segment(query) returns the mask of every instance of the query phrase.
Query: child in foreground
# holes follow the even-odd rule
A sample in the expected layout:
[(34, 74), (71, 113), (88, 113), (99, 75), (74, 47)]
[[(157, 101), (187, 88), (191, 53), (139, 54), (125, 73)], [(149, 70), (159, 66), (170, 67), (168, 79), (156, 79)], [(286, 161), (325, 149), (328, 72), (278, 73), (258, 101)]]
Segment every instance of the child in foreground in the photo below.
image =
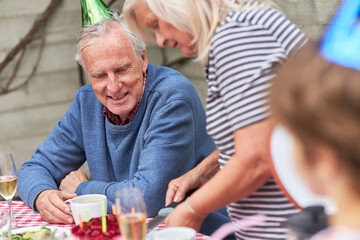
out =
[(329, 218), (329, 227), (311, 238), (311, 240), (360, 239), (360, 71), (335, 64), (324, 59), (319, 52), (319, 43), (310, 41), (286, 64), (281, 68), (276, 78), (270, 95), (271, 111), (280, 123), (285, 126), (295, 139), (295, 163), (304, 179), (313, 192), (327, 196), (336, 201), (338, 212)]

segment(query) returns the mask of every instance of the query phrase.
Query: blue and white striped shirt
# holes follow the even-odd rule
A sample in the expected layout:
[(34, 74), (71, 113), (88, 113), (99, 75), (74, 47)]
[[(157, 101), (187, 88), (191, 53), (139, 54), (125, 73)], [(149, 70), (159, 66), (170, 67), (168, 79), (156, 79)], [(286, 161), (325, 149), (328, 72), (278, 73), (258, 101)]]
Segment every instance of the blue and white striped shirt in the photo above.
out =
[[(206, 75), (208, 83), (207, 108), (207, 131), (213, 138), (220, 151), (219, 162), (221, 167), (225, 165), (230, 158), (235, 153), (234, 144), (234, 131), (265, 119), (269, 116), (267, 100), (268, 90), (275, 72), (275, 67), (293, 54), (306, 40), (304, 34), (293, 24), (277, 11), (259, 6), (230, 12), (226, 18), (217, 28), (212, 39), (209, 57), (209, 64), (206, 69)], [(280, 226), (280, 222), (284, 221), (288, 215), (298, 211), (281, 192), (275, 182), (272, 179), (250, 196), (236, 203), (230, 204), (228, 208), (230, 216), (235, 219), (260, 213), (267, 214), (267, 222), (261, 225), (241, 231), (236, 233), (238, 239), (285, 239), (286, 230)]]

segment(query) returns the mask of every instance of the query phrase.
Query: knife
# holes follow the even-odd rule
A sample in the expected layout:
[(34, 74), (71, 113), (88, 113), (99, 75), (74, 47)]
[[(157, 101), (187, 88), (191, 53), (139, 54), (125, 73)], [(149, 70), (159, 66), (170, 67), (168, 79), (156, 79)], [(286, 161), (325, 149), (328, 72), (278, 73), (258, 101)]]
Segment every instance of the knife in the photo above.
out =
[(160, 209), (157, 216), (154, 217), (148, 224), (148, 232), (149, 232), (164, 221), (167, 216), (174, 210), (174, 208), (182, 202), (188, 197), (195, 191), (198, 189), (195, 189), (188, 192), (187, 192), (184, 198), (181, 202), (173, 202), (164, 208)]
[(149, 232), (155, 228), (157, 226), (162, 223), (165, 219), (173, 210), (180, 202), (173, 202), (166, 206), (166, 207), (159, 210), (158, 215), (153, 218), (148, 224), (148, 232)]

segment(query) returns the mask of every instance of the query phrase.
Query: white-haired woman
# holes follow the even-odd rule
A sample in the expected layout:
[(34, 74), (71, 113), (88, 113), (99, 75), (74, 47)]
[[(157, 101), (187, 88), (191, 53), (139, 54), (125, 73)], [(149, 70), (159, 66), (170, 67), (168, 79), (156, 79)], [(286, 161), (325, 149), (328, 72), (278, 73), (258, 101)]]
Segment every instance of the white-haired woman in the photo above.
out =
[[(169, 46), (179, 48), (186, 57), (194, 56), (205, 68), (208, 85), (207, 108), (207, 131), (214, 139), (218, 149), (194, 169), (169, 184), (167, 203), (173, 200), (180, 201), (187, 190), (200, 187), (193, 195), (175, 209), (166, 220), (166, 226), (188, 226), (198, 230), (206, 214), (227, 205), (230, 218), (237, 219), (260, 213), (267, 214), (267, 221), (263, 224), (237, 232), (237, 239), (284, 239), (286, 232), (280, 224), (289, 215), (297, 211), (281, 192), (272, 178), (267, 158), (267, 143), (270, 132), (274, 123), (270, 120), (266, 98), (271, 80), (274, 76), (274, 67), (290, 56), (306, 41), (302, 32), (281, 14), (270, 6), (272, 2), (245, 0), (126, 0), (123, 9), (124, 16), (131, 30), (148, 42), (155, 40), (159, 47)], [(218, 161), (222, 170), (215, 170)]]

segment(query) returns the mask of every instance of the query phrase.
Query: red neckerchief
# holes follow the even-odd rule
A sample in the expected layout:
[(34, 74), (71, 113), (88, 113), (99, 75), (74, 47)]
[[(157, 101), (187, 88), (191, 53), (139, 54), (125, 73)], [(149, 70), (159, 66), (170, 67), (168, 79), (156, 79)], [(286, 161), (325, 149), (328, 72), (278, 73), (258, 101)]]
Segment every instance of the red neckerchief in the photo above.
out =
[[(133, 118), (140, 104), (141, 100), (140, 98), (140, 100), (128, 116), (124, 121), (121, 120), (119, 116), (111, 112), (108, 108), (104, 106), (103, 109), (103, 114), (112, 124), (119, 125), (124, 125), (130, 123)], [(143, 84), (143, 91), (144, 91), (148, 76), (147, 72), (145, 72), (143, 78), (144, 79)]]

